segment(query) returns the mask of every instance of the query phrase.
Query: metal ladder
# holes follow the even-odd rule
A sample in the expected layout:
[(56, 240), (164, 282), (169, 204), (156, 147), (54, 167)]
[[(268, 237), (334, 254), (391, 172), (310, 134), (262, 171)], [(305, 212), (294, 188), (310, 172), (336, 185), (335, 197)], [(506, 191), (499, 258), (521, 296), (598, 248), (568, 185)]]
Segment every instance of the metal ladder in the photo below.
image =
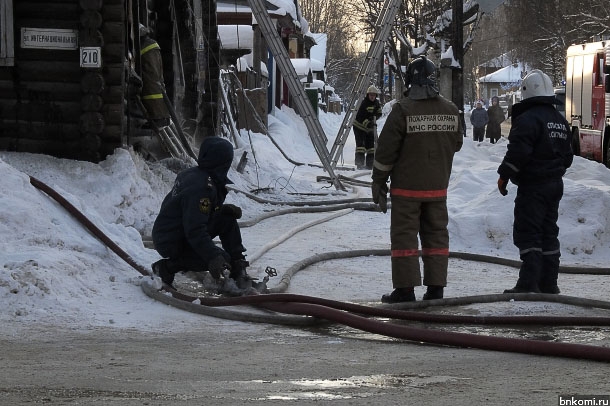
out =
[[(170, 110), (171, 119), (168, 126), (161, 128), (157, 127), (152, 121), (148, 120), (152, 130), (159, 138), (162, 145), (170, 156), (187, 162), (196, 163), (197, 159), (197, 155), (193, 151), (189, 142), (186, 138), (175, 115), (173, 108), (169, 102), (164, 89), (163, 91), (164, 98)], [(141, 111), (146, 114), (146, 110), (139, 96), (134, 99), (135, 101)]]
[(384, 49), (385, 42), (391, 31), (395, 17), (401, 4), (401, 0), (386, 0), (380, 12), (375, 25), (376, 28), (374, 38), (370, 46), (366, 56), (365, 61), (360, 70), (351, 93), (349, 105), (330, 153), (332, 159), (331, 164), (334, 170), (341, 155), (352, 126), (357, 110), (358, 104), (364, 96), (367, 88)]
[(334, 186), (339, 190), (344, 189), (334, 172), (334, 168), (331, 164), (330, 155), (326, 146), (327, 138), (314, 110), (310, 102), (291, 62), (289, 55), (282, 42), (277, 32), (274, 24), (268, 14), (264, 0), (247, 0), (250, 6), (253, 14), (270, 49), (281, 72), (295, 103), (297, 109), (304, 121), (316, 152), (321, 161), (323, 167), (328, 173)]

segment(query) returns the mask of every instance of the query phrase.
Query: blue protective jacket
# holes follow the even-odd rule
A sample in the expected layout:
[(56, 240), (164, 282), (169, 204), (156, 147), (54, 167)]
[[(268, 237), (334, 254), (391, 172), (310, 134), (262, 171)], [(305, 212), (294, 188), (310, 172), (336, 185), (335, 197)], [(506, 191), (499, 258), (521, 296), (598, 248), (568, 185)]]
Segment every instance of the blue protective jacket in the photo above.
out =
[(573, 160), (572, 143), (572, 135), (569, 124), (553, 105), (556, 101), (554, 96), (541, 96), (527, 99), (513, 106), (512, 115), (512, 125), (508, 138), (509, 142), (505, 156), (497, 171), (501, 178), (505, 180), (510, 179), (514, 184), (527, 183), (531, 184), (542, 183), (554, 179), (560, 179), (571, 165)]
[(153, 227), (152, 236), (155, 247), (161, 254), (179, 251), (181, 246), (188, 242), (192, 248), (204, 261), (208, 262), (215, 257), (223, 254), (223, 249), (215, 245), (208, 228), (212, 215), (222, 206), (227, 194), (226, 184), (231, 183), (227, 176), (233, 157), (233, 145), (225, 139), (218, 137), (206, 137), (201, 146), (198, 159), (198, 166), (184, 170), (178, 174), (172, 189), (164, 199)]

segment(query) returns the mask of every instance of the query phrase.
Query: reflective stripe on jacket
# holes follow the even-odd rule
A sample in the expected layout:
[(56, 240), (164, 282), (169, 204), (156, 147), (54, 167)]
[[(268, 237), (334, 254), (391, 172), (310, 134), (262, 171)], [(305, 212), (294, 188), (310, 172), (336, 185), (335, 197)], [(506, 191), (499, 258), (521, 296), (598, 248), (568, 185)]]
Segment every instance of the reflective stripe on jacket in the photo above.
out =
[(164, 84), (162, 59), (159, 44), (149, 37), (143, 37), (141, 44), (141, 63), (142, 83), (141, 98), (147, 111), (148, 118), (156, 119), (163, 118), (169, 118), (170, 114), (163, 98)]
[[(379, 138), (375, 156), (374, 170), (373, 174), (389, 174), (391, 179), (391, 195), (407, 199), (420, 201), (445, 200), (451, 171), (454, 153), (460, 150), (463, 142), (462, 128), (458, 108), (451, 102), (440, 96), (431, 99), (415, 100), (404, 98), (395, 105), (387, 119)], [(372, 179), (377, 182), (385, 179)]]

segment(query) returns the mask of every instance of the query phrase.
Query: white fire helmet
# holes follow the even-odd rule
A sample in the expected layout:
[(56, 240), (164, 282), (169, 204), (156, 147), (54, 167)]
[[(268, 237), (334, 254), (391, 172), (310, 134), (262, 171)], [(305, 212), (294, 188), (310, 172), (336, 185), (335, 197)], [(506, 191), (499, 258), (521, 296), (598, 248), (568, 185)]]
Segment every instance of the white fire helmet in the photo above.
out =
[(540, 70), (535, 69), (525, 76), (521, 85), (521, 90), (522, 100), (534, 97), (543, 96), (555, 96), (552, 82), (549, 76)]
[(373, 85), (370, 85), (367, 90), (367, 94), (373, 93), (374, 94), (379, 94), (379, 90)]

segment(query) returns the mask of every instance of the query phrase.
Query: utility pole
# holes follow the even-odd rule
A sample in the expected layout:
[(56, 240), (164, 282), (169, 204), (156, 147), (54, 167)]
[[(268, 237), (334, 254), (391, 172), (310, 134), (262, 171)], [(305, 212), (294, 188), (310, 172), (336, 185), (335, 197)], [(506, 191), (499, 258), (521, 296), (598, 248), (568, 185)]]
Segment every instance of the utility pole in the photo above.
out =
[(463, 83), (464, 50), (463, 37), (463, 0), (452, 0), (452, 40), (453, 57), (459, 65), (452, 69), (452, 101), (458, 108), (460, 112), (460, 117), (465, 135), (466, 128), (465, 130), (464, 110)]
[(380, 65), (379, 67), (380, 71), (379, 76), (379, 100), (381, 104), (384, 104), (385, 100), (385, 93), (384, 89), (385, 81), (385, 54), (382, 52), (381, 56), (379, 60)]

